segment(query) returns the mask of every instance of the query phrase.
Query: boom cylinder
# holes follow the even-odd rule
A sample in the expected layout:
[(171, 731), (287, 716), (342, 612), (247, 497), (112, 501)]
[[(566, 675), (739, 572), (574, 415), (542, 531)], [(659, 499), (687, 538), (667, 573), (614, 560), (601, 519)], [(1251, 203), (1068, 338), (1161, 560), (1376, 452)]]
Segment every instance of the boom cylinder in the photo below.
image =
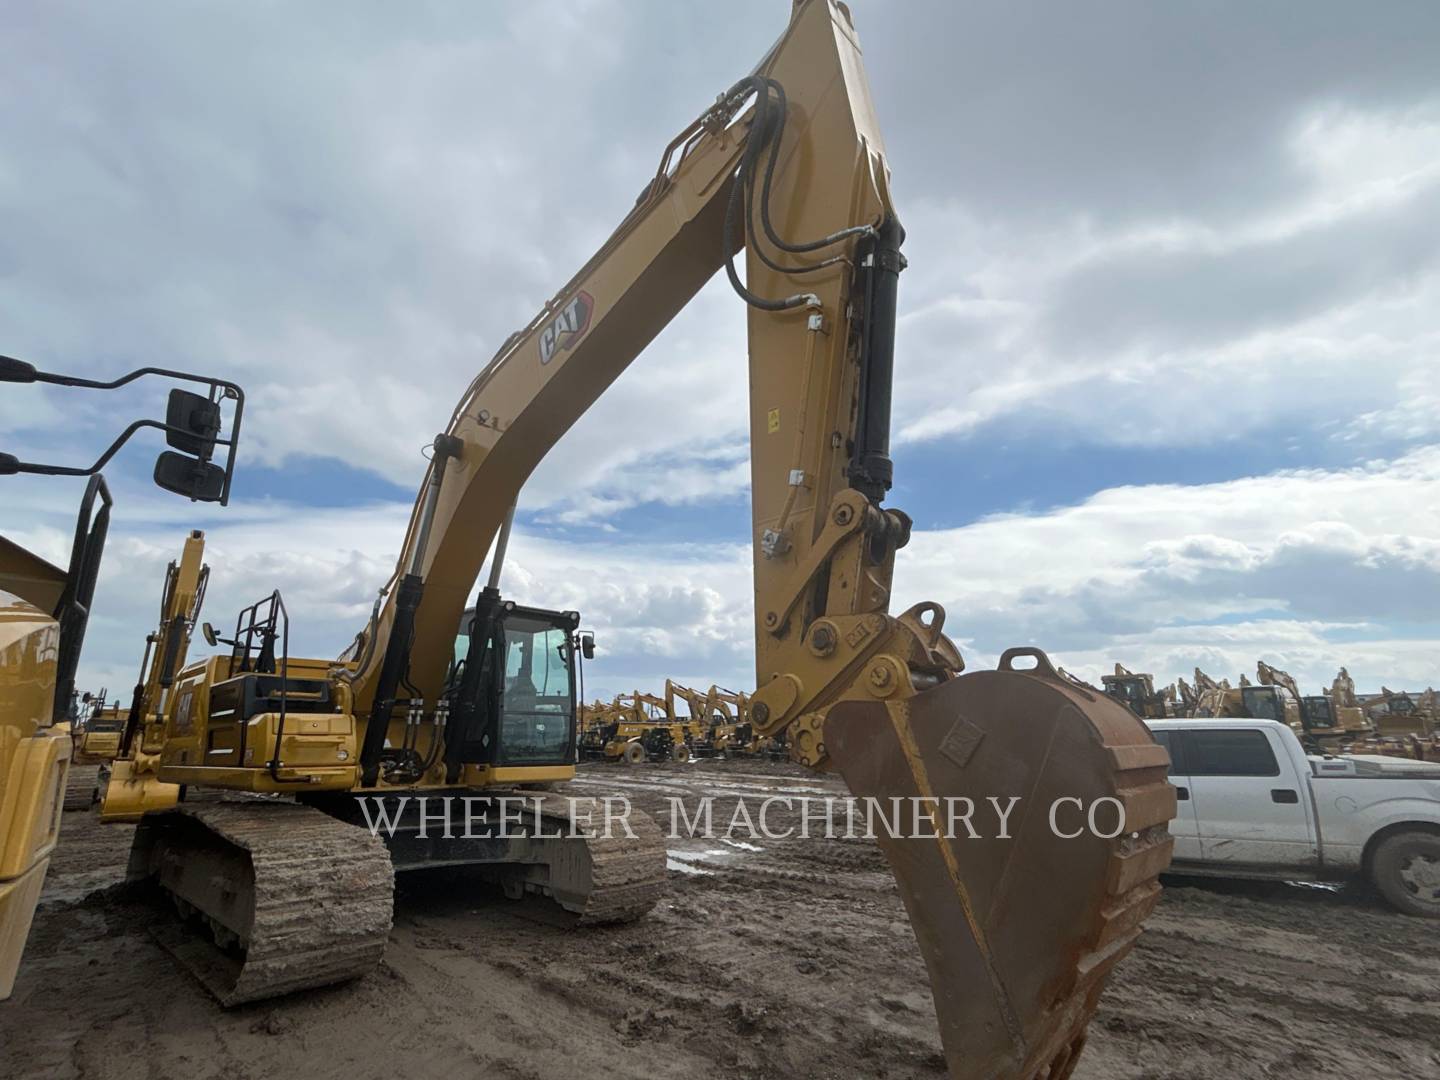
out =
[(516, 504), (512, 503), (496, 538), (487, 584), (489, 590), (498, 592), (500, 581), (516, 510)]
[(870, 251), (862, 263), (864, 305), (860, 403), (855, 446), (848, 475), (853, 486), (878, 503), (893, 483), (893, 465), (889, 454), (899, 273), (906, 265), (900, 251), (905, 233), (897, 218), (890, 216), (882, 223)]
[(380, 759), (400, 683), (407, 675), (414, 636), (415, 616), (423, 597), (424, 583), (421, 574), (447, 461), (462, 456), (464, 444), (459, 438), (441, 433), (433, 442), (434, 464), (414, 543), (410, 571), (401, 578), (396, 591), (394, 620), (384, 655), (361, 750), (361, 779), (364, 786), (373, 786), (378, 778)]

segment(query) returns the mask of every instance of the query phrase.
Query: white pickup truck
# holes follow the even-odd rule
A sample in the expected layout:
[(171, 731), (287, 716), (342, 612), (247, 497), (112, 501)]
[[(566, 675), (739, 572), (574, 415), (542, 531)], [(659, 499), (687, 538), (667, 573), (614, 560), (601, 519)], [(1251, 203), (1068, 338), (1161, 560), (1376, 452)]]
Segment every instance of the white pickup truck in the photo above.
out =
[(1394, 907), (1413, 915), (1440, 917), (1440, 764), (1369, 755), (1309, 756), (1290, 727), (1276, 721), (1245, 719), (1147, 720), (1155, 739), (1168, 750), (1172, 762), (1170, 778), (1178, 793), (1177, 815), (1169, 827), (1175, 843), (1172, 873), (1220, 876), (1317, 879), (1368, 878)]

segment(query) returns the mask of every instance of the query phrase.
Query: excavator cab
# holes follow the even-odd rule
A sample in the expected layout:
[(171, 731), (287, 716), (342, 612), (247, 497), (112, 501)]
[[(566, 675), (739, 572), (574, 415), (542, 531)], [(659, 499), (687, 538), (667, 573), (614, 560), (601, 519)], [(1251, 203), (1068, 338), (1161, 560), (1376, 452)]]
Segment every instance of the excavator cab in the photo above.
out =
[(1165, 719), (1166, 713), (1163, 696), (1154, 691), (1152, 677), (1148, 675), (1129, 673), (1101, 676), (1105, 694), (1125, 705), (1139, 718)]
[(1245, 717), (1272, 720), (1283, 723), (1287, 722), (1286, 704), (1278, 686), (1241, 686), (1241, 692)]
[(579, 612), (539, 609), (501, 600), (497, 591), (484, 589), (475, 607), (466, 610), (456, 642), (455, 655), (442, 701), (448, 704), (447, 770), (456, 775), (465, 764), (515, 767), (573, 765), (576, 757), (577, 669), (590, 642), (577, 634)]
[(1304, 731), (1333, 731), (1338, 727), (1329, 697), (1322, 695), (1307, 695), (1300, 700), (1300, 713)]

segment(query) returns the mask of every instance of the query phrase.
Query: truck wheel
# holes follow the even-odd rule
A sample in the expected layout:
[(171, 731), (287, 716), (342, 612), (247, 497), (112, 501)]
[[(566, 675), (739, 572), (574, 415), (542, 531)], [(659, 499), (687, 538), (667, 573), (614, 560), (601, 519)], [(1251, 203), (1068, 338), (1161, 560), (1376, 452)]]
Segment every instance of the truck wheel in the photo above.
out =
[(623, 758), (626, 763), (632, 765), (642, 763), (647, 760), (648, 755), (642, 744), (638, 742), (630, 742), (626, 746), (623, 752)]
[(1404, 913), (1440, 919), (1440, 835), (1426, 832), (1407, 832), (1392, 836), (1381, 842), (1373, 857), (1371, 875), (1376, 886), (1391, 904)]
[(672, 756), (674, 761), (682, 763), (687, 762), (691, 756), (689, 747), (685, 743), (680, 743), (675, 745), (672, 751)]

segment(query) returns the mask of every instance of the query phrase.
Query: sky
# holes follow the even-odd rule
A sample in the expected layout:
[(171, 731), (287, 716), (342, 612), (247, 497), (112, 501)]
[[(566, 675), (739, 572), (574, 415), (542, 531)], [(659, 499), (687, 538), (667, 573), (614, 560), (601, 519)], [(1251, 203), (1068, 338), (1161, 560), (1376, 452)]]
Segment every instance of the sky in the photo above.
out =
[[(1440, 682), (1440, 5), (1393, 0), (1382, 9), (1325, 0), (1304, 5), (1104, 3), (1080, 5), (857, 0), (852, 4), (907, 238), (897, 343), (894, 504), (916, 519), (914, 541), (898, 554), (894, 610), (938, 600), (971, 669), (991, 666), (1007, 646), (1037, 643), (1069, 670), (1094, 681), (1117, 661), (1166, 683), (1196, 667), (1233, 681), (1264, 658), (1316, 693), (1345, 664), (1362, 692)], [(155, 439), (142, 437), (106, 472), (117, 501), (79, 683), (129, 696), (168, 563), (192, 526), (206, 529), (212, 580), (204, 617), (225, 628), (241, 606), (281, 588), (297, 654), (335, 656), (361, 628), (395, 561), (428, 443), (475, 372), (579, 268), (630, 207), (668, 141), (761, 57), (787, 20), (786, 0), (698, 4), (637, 0), (384, 4), (103, 5), (24, 0), (6, 6), (0, 69), (0, 351), (66, 373), (109, 378), (147, 363), (213, 373), (243, 384), (248, 404), (232, 503), (225, 508), (191, 505), (150, 485)], [(503, 590), (519, 602), (580, 610), (600, 649), (586, 671), (588, 696), (681, 683), (753, 686), (744, 312), (722, 278), (711, 282), (556, 447), (524, 489)], [(88, 464), (132, 417), (159, 414), (163, 386), (110, 393), (0, 385), (0, 449), (33, 460)], [(0, 529), (63, 563), (82, 481), (0, 478)]]

